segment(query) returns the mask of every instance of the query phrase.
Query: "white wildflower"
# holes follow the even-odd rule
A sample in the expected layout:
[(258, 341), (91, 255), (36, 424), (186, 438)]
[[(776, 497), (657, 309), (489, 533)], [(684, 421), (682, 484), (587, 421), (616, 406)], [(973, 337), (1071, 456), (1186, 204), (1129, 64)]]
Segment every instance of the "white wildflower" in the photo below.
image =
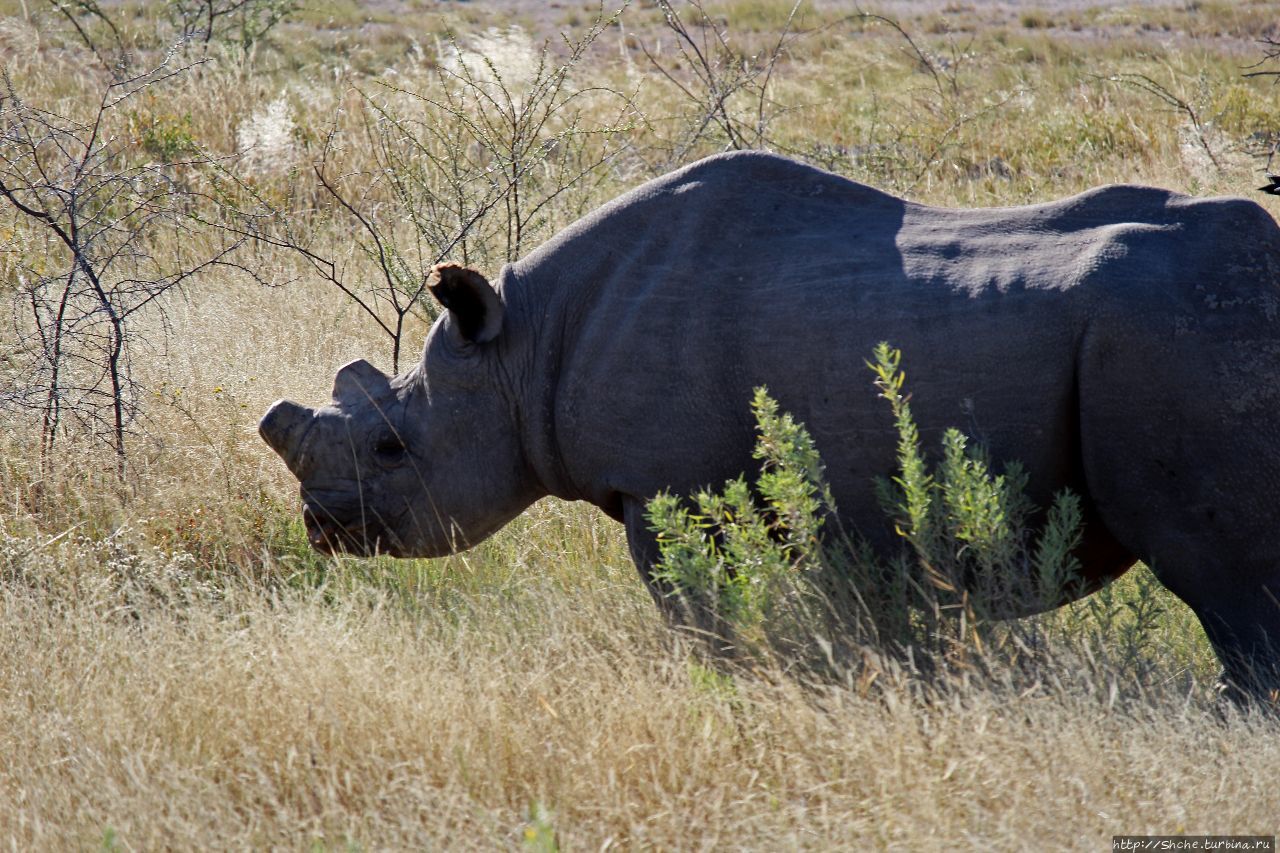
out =
[(537, 78), (542, 64), (542, 54), (522, 27), (514, 25), (504, 30), (490, 27), (485, 33), (460, 42), (453, 42), (444, 46), (441, 52), (441, 65), (450, 72), (485, 90), (492, 96), (497, 96), (500, 90), (505, 90), (518, 104)]
[(237, 131), (238, 148), (242, 156), (242, 167), (249, 172), (261, 175), (276, 174), (286, 171), (295, 161), (297, 153), (294, 137), (295, 125), (288, 102), (284, 97), (280, 97), (262, 109), (256, 111), (246, 120), (241, 123)]
[(332, 113), (338, 106), (338, 89), (330, 86), (324, 86), (309, 82), (301, 82), (290, 85), (289, 90), (296, 102), (301, 104), (304, 112), (319, 114)]
[(40, 32), (29, 23), (17, 17), (5, 17), (0, 19), (0, 56), (7, 59), (18, 58), (26, 60), (35, 56), (40, 46)]

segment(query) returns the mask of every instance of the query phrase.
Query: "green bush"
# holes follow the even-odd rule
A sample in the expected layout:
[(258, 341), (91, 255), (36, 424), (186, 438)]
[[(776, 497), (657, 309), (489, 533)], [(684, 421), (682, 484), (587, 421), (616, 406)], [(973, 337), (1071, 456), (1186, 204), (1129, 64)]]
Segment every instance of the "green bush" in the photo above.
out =
[(777, 404), (759, 387), (752, 404), (760, 435), (754, 455), (764, 463), (754, 491), (743, 476), (727, 483), (722, 493), (704, 491), (694, 495), (692, 509), (673, 494), (660, 494), (649, 503), (648, 518), (658, 537), (661, 559), (656, 576), (671, 587), (691, 611), (710, 611), (716, 620), (737, 631), (756, 631), (798, 587), (797, 583), (824, 564), (824, 544), (819, 535), (832, 500), (822, 477), (821, 463), (810, 435), (791, 415), (779, 413)]
[(839, 530), (834, 503), (815, 444), (803, 425), (780, 410), (765, 388), (757, 389), (752, 405), (759, 433), (755, 453), (762, 469), (753, 489), (744, 476), (728, 482), (721, 492), (702, 491), (687, 501), (666, 493), (649, 502), (648, 517), (659, 543), (658, 578), (671, 588), (694, 625), (716, 625), (740, 651), (771, 649), (818, 656), (818, 661), (863, 654), (866, 644), (913, 659), (924, 650), (951, 661), (990, 644), (1003, 616), (1046, 609), (1060, 602), (1080, 569), (1072, 552), (1081, 541), (1082, 524), (1079, 498), (1064, 490), (1042, 516), (1023, 493), (1028, 477), (1019, 464), (1009, 464), (997, 475), (982, 452), (956, 429), (946, 430), (935, 462), (926, 457), (904, 386), (900, 352), (881, 343), (869, 364), (881, 396), (889, 405), (898, 435), (896, 476), (877, 484), (878, 496), (904, 547), (879, 554), (853, 531)]

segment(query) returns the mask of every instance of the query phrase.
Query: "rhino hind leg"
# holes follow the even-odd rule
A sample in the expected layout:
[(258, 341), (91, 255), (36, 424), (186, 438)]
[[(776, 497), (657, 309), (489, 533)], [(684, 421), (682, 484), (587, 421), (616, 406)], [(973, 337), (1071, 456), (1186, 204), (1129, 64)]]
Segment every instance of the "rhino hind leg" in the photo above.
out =
[[(1280, 415), (1259, 401), (1280, 402), (1280, 385), (1264, 388), (1267, 379), (1256, 374), (1243, 376), (1256, 396), (1242, 399), (1240, 385), (1224, 379), (1227, 365), (1238, 365), (1241, 342), (1208, 343), (1193, 336), (1175, 348), (1136, 340), (1132, 333), (1123, 343), (1085, 345), (1080, 364), (1081, 449), (1088, 491), (1104, 523), (1122, 544), (1150, 566), (1157, 578), (1196, 613), (1222, 665), (1224, 692), (1238, 701), (1255, 699), (1272, 706), (1280, 690), (1280, 428)], [(1279, 363), (1270, 374), (1280, 380)], [(1260, 388), (1275, 394), (1256, 397)]]
[(1280, 556), (1265, 562), (1239, 552), (1248, 548), (1248, 544), (1234, 541), (1229, 535), (1216, 536), (1207, 529), (1191, 535), (1200, 541), (1170, 537), (1163, 549), (1158, 542), (1140, 552), (1156, 577), (1195, 612), (1223, 668), (1222, 685), (1224, 693), (1239, 702), (1254, 698), (1280, 709), (1280, 570)]
[(1256, 702), (1274, 711), (1280, 711), (1280, 644), (1280, 603), (1271, 594), (1246, 602), (1242, 596), (1228, 601), (1222, 608), (1208, 608), (1196, 611), (1224, 668), (1220, 686), (1224, 695), (1239, 704)]

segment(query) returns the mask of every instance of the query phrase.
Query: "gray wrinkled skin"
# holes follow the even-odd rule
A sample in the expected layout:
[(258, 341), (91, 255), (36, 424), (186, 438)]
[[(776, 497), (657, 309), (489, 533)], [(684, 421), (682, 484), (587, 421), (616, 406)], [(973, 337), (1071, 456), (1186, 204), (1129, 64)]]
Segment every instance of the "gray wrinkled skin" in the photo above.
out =
[(1280, 229), (1259, 206), (1236, 198), (1195, 199), (1154, 188), (1114, 185), (1048, 204), (1004, 209), (944, 210), (917, 205), (774, 155), (738, 153), (713, 157), (641, 186), (580, 221), (499, 275), (495, 291), (476, 273), (449, 266), (438, 270), (432, 290), (449, 309), (428, 334), (421, 364), (390, 381), (361, 361), (339, 372), (333, 405), (313, 411), (281, 401), (263, 420), (262, 433), (300, 479), (311, 540), (320, 548), (434, 557), (476, 544), (544, 494), (591, 502), (625, 524), (634, 559), (659, 601), (663, 595), (649, 577), (656, 550), (643, 516), (644, 501), (664, 488), (684, 494), (755, 469), (749, 396), (761, 384), (810, 429), (822, 454), (842, 521), (882, 547), (893, 541), (870, 484), (893, 470), (895, 433), (863, 363), (879, 340), (901, 347), (916, 414), (929, 447), (947, 425), (959, 426), (987, 446), (996, 460), (1022, 460), (1031, 475), (1031, 497), (1043, 506), (1064, 486), (1084, 497), (1087, 538), (1080, 551), (1090, 585), (1101, 584), (1141, 558), (1199, 615), (1236, 688), (1257, 694), (1280, 686), (1273, 646), (1280, 639)]

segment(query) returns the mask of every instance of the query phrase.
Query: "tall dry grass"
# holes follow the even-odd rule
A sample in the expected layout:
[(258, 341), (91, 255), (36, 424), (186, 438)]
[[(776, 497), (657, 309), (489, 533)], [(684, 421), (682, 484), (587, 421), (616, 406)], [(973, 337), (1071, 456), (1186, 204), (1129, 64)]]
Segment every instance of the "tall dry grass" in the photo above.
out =
[[(136, 365), (149, 399), (131, 440), (130, 479), (116, 482), (113, 459), (88, 437), (68, 435), (46, 468), (29, 451), (38, 428), (12, 412), (0, 414), (0, 841), (12, 849), (256, 847), (464, 848), (557, 844), (566, 848), (1056, 847), (1097, 850), (1113, 833), (1276, 832), (1275, 726), (1218, 714), (1210, 694), (1215, 664), (1191, 615), (1143, 574), (1049, 621), (1061, 643), (1039, 661), (1035, 679), (978, 678), (925, 691), (910, 676), (887, 673), (872, 684), (804, 684), (780, 670), (722, 672), (706, 667), (661, 626), (627, 559), (620, 529), (589, 508), (545, 502), (476, 550), (444, 561), (334, 561), (309, 552), (296, 519), (296, 484), (255, 434), (256, 418), (275, 397), (324, 400), (336, 366), (361, 355), (389, 368), (387, 340), (349, 302), (286, 253), (265, 248), (254, 260), (275, 289), (229, 275), (201, 280), (145, 321), (150, 346)], [(1149, 39), (1140, 24), (1189, 26), (1180, 7), (1134, 9), (1129, 18), (1073, 13), (1083, 29), (993, 25), (975, 10), (903, 19), (956, 85), (940, 94), (894, 32), (841, 20), (840, 4), (821, 4), (802, 21), (814, 29), (787, 52), (771, 85), (773, 146), (932, 205), (1011, 204), (1057, 197), (1105, 181), (1140, 181), (1198, 193), (1249, 191), (1257, 175), (1247, 151), (1280, 130), (1266, 83), (1241, 79), (1239, 45), (1260, 34), (1261, 18), (1232, 4), (1203, 4), (1193, 28), (1235, 32), (1235, 42)], [(264, 193), (323, 199), (306, 170), (288, 173), (333, 119), (355, 133), (353, 85), (421, 83), (448, 54), (439, 4), (363, 30), (359, 6), (320, 3), (251, 57), (228, 54), (149, 93), (120, 132), (188, 135), (215, 154), (228, 156), (243, 139), (276, 139), (280, 164), (259, 157), (251, 181)], [(536, 227), (530, 246), (591, 205), (650, 177), (698, 121), (686, 98), (645, 63), (637, 39), (667, 63), (676, 55), (658, 16), (641, 4), (602, 35), (576, 81), (633, 94), (640, 115), (617, 158)], [(28, 100), (73, 111), (100, 82), (48, 9), (10, 7), (0, 34), (3, 63)], [(1205, 114), (1222, 169), (1200, 158), (1183, 116), (1106, 76), (1149, 73)], [(736, 44), (770, 46), (790, 4), (741, 1), (714, 5), (714, 14), (741, 18)], [(0, 295), (13, 288), (4, 257), (41, 252), (29, 223), (3, 213)], [(352, 234), (314, 209), (304, 215), (317, 245), (348, 251)], [(372, 154), (354, 143), (343, 150), (343, 169), (376, 171)], [(462, 36), (483, 34), (476, 3), (455, 11)], [(292, 129), (282, 136), (254, 132), (284, 115)], [(353, 280), (376, 273), (366, 260), (350, 257)], [(718, 149), (711, 136), (689, 150), (690, 157)], [(420, 342), (425, 318), (407, 336)]]
[[(319, 589), (266, 591), (254, 586), (201, 586), (182, 562), (140, 561), (69, 542), (16, 557), (9, 542), (0, 605), (0, 832), (13, 849), (273, 847), (443, 848), (515, 847), (530, 833), (553, 834), (563, 848), (1020, 848), (1031, 842), (1057, 849), (1098, 849), (1112, 833), (1274, 832), (1280, 796), (1269, 782), (1279, 754), (1271, 724), (1241, 719), (1220, 721), (1201, 698), (1107, 682), (1106, 669), (1045, 668), (1043, 686), (1016, 694), (988, 682), (928, 696), (895, 681), (867, 688), (799, 684), (779, 672), (727, 675), (700, 668), (661, 625), (632, 578), (613, 527), (598, 518), (576, 519), (570, 528), (534, 521), (499, 543), (502, 557), (539, 566), (537, 575), (492, 560), (484, 584), (466, 593), (423, 591), (410, 608), (389, 592), (339, 574)], [(559, 569), (542, 548), (591, 548), (591, 537), (607, 542), (598, 562)], [(457, 559), (443, 574), (478, 571)]]

